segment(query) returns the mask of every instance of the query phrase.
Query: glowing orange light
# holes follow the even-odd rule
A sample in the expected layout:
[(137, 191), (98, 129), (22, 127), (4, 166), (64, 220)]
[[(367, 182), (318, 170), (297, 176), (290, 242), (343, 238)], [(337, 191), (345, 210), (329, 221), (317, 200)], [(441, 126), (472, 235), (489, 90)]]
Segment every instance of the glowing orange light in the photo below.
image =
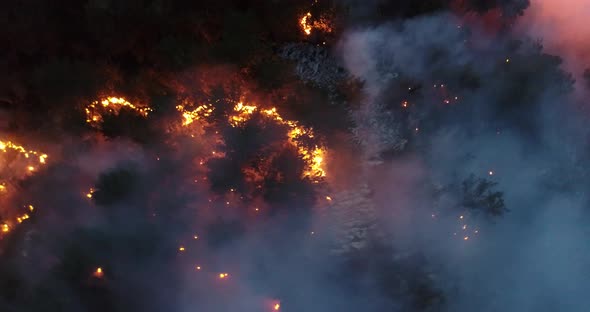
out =
[(185, 251), (185, 247), (184, 246), (180, 246), (178, 249), (179, 251), (184, 252)]
[(214, 107), (209, 104), (205, 104), (197, 107), (191, 111), (187, 111), (183, 105), (176, 106), (177, 110), (182, 113), (183, 120), (182, 125), (187, 126), (191, 124), (195, 121), (208, 117), (213, 113)]
[[(242, 102), (238, 102), (234, 107), (232, 112), (227, 118), (228, 123), (233, 127), (239, 127), (243, 125), (252, 118), (253, 114), (258, 113), (280, 125), (288, 127), (288, 137), (289, 143), (297, 149), (299, 155), (306, 165), (303, 176), (311, 179), (315, 182), (326, 176), (324, 165), (326, 150), (317, 146), (312, 148), (302, 143), (303, 139), (308, 138), (310, 139), (314, 137), (312, 129), (306, 128), (299, 125), (296, 121), (286, 120), (278, 113), (276, 108), (272, 107), (267, 109), (262, 109), (255, 105)], [(177, 110), (181, 112), (183, 117), (183, 126), (188, 126), (196, 120), (203, 119), (210, 116), (214, 108), (210, 105), (202, 105), (191, 111), (187, 111), (183, 105), (178, 105)], [(218, 154), (224, 154), (216, 151), (211, 151), (212, 155), (218, 156)], [(200, 160), (199, 164), (204, 166), (204, 160)]]
[(312, 26), (308, 23), (308, 19), (310, 19), (312, 15), (310, 14), (312, 13), (308, 12), (300, 19), (300, 24), (302, 27), (303, 32), (307, 35), (309, 35), (311, 34)]
[(220, 273), (219, 276), (220, 279), (225, 279), (229, 276), (228, 273)]
[(299, 23), (304, 34), (307, 36), (311, 35), (313, 29), (315, 29), (323, 32), (328, 33), (332, 32), (332, 27), (330, 21), (325, 18), (320, 18), (312, 21), (312, 16), (311, 12), (307, 12), (300, 18)]
[(96, 278), (102, 278), (104, 275), (103, 269), (100, 267), (99, 267), (93, 272), (93, 276)]
[(126, 99), (118, 97), (107, 97), (105, 98), (91, 103), (85, 107), (86, 118), (86, 122), (91, 125), (97, 127), (102, 123), (104, 114), (109, 114), (118, 115), (120, 111), (123, 107), (130, 109), (141, 116), (146, 117), (152, 110), (148, 107), (143, 107), (137, 106), (127, 101)]
[(280, 304), (278, 303), (276, 303), (273, 307), (274, 310), (277, 311), (280, 309)]
[(93, 197), (93, 193), (96, 191), (92, 188), (90, 188), (90, 189), (86, 194), (85, 196), (90, 199)]

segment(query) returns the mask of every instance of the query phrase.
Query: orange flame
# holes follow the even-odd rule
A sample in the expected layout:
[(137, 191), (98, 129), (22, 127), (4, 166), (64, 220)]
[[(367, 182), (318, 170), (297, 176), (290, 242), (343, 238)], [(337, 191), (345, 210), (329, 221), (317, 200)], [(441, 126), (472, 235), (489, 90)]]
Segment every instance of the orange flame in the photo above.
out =
[(105, 114), (111, 114), (118, 115), (120, 111), (123, 107), (130, 109), (143, 117), (147, 117), (150, 111), (153, 111), (148, 107), (140, 107), (130, 103), (126, 99), (118, 97), (107, 97), (99, 101), (95, 101), (91, 103), (85, 108), (86, 118), (86, 122), (95, 127), (99, 126), (102, 121)]
[(323, 17), (316, 20), (312, 21), (312, 16), (311, 12), (307, 12), (300, 18), (299, 23), (304, 34), (307, 36), (311, 35), (311, 34), (314, 29), (325, 33), (332, 33), (332, 27), (330, 24), (329, 20)]
[[(21, 158), (19, 159), (25, 161), (23, 168), (27, 174), (33, 174), (37, 169), (36, 165), (40, 166), (45, 165), (48, 155), (37, 151), (28, 149), (11, 141), (0, 141), (0, 150), (4, 153), (8, 153), (12, 152)], [(30, 218), (29, 213), (23, 213), (23, 214), (12, 216), (4, 221), (0, 226), (0, 234), (7, 234), (17, 226)], [(0, 195), (10, 195), (11, 190), (6, 182), (0, 182)], [(29, 212), (33, 212), (34, 208), (31, 204), (25, 207), (28, 208)]]
[[(233, 107), (233, 112), (228, 117), (228, 123), (233, 127), (239, 127), (243, 125), (251, 118), (254, 113), (258, 112), (263, 116), (277, 123), (288, 127), (288, 139), (290, 144), (296, 148), (301, 159), (307, 164), (303, 176), (317, 181), (326, 176), (324, 166), (324, 162), (326, 151), (325, 149), (317, 146), (311, 148), (304, 146), (301, 141), (302, 138), (315, 138), (312, 129), (299, 126), (296, 121), (286, 120), (278, 113), (276, 108), (262, 109), (253, 104), (246, 104), (239, 102)], [(190, 126), (194, 121), (204, 119), (210, 116), (215, 108), (209, 104), (204, 104), (191, 111), (185, 109), (185, 106), (179, 104), (176, 108), (183, 116), (182, 126)], [(211, 154), (217, 156), (216, 151)]]
[(311, 33), (312, 27), (309, 23), (308, 18), (309, 20), (312, 16), (310, 12), (307, 12), (300, 20), (300, 24), (304, 33), (307, 35), (310, 35)]
[[(303, 174), (304, 177), (308, 177), (316, 181), (326, 176), (323, 163), (325, 155), (325, 149), (319, 147), (309, 148), (305, 146), (300, 142), (302, 137), (311, 138), (315, 138), (312, 129), (306, 128), (298, 125), (297, 121), (286, 120), (281, 117), (276, 108), (272, 108), (259, 110), (263, 116), (275, 121), (278, 124), (287, 126), (289, 128), (288, 137), (290, 144), (297, 148), (298, 154), (305, 162), (307, 166)], [(234, 108), (235, 113), (229, 117), (230, 124), (234, 127), (238, 127), (248, 120), (259, 108), (254, 105), (245, 105), (240, 101)]]

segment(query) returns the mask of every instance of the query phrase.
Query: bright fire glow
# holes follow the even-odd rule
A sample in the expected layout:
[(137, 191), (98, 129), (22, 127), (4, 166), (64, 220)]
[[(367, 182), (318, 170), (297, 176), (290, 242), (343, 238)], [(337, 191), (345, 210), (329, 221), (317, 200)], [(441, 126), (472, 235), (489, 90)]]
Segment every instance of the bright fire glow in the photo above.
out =
[(323, 32), (328, 33), (332, 32), (332, 27), (328, 19), (324, 18), (320, 18), (316, 20), (312, 20), (312, 16), (311, 12), (307, 12), (300, 18), (299, 23), (304, 34), (307, 36), (311, 35), (313, 30), (317, 30)]
[(103, 116), (106, 114), (111, 114), (118, 115), (121, 109), (125, 107), (131, 110), (144, 117), (147, 117), (152, 108), (147, 107), (143, 107), (137, 106), (127, 101), (126, 99), (118, 97), (107, 97), (99, 101), (95, 101), (91, 103), (85, 108), (86, 118), (86, 122), (93, 126), (99, 126), (102, 121), (103, 123)]
[(90, 188), (88, 192), (84, 195), (89, 199), (92, 199), (93, 195), (93, 193), (96, 191), (92, 188)]
[(204, 104), (199, 106), (193, 110), (189, 111), (185, 110), (184, 106), (180, 105), (176, 106), (177, 110), (182, 113), (183, 120), (182, 125), (187, 126), (193, 123), (194, 121), (202, 119), (210, 116), (213, 111), (213, 105)]
[(299, 155), (306, 163), (306, 168), (303, 175), (316, 181), (326, 176), (323, 163), (326, 151), (318, 146), (311, 148), (306, 147), (302, 144), (301, 139), (306, 138), (310, 139), (315, 137), (312, 130), (301, 126), (295, 121), (287, 120), (283, 119), (274, 107), (269, 109), (260, 109), (254, 105), (245, 105), (240, 101), (234, 108), (234, 114), (229, 117), (230, 124), (234, 127), (238, 127), (242, 125), (258, 110), (266, 117), (281, 125), (287, 126), (289, 129), (288, 135), (289, 143), (296, 147)]
[[(39, 164), (46, 164), (47, 154), (42, 153), (32, 150), (28, 150), (22, 146), (14, 143), (10, 141), (0, 141), (0, 151), (6, 153), (11, 150), (16, 152), (28, 159), (32, 156), (36, 157)], [(35, 167), (31, 166), (27, 166), (29, 171), (33, 171)]]
[(93, 276), (96, 278), (102, 278), (104, 275), (103, 269), (100, 267), (99, 267), (93, 272)]
[[(11, 141), (6, 141), (0, 140), (0, 151), (8, 156), (15, 161), (17, 165), (13, 166), (9, 164), (1, 169), (9, 168), (11, 170), (21, 167), (21, 172), (29, 175), (37, 171), (37, 168), (47, 163), (48, 155), (37, 151), (28, 149)], [(15, 215), (6, 216), (0, 226), (0, 237), (4, 234), (11, 232), (17, 225), (22, 223), (30, 218), (30, 213), (32, 213), (35, 208), (31, 205), (27, 205), (23, 208), (29, 210), (29, 213), (23, 213)], [(13, 184), (9, 183), (6, 181), (0, 181), (0, 197), (9, 196), (14, 189)], [(10, 171), (9, 175), (13, 180), (14, 176), (14, 173)], [(6, 206), (11, 204), (2, 202), (2, 206)], [(3, 214), (9, 214), (9, 212), (2, 210)], [(10, 158), (5, 158), (5, 160)]]
[[(231, 114), (228, 117), (228, 123), (233, 127), (239, 127), (244, 125), (257, 111), (262, 116), (288, 128), (288, 142), (297, 149), (299, 155), (306, 164), (306, 167), (303, 176), (316, 181), (326, 176), (324, 160), (326, 152), (324, 148), (317, 146), (311, 148), (304, 145), (302, 139), (312, 139), (314, 136), (312, 129), (301, 126), (296, 121), (286, 120), (278, 113), (276, 108), (263, 109), (253, 104), (246, 105), (242, 102), (238, 102), (234, 107)], [(180, 105), (176, 107), (178, 111), (182, 113), (183, 120), (181, 125), (186, 126), (191, 125), (194, 121), (207, 118), (212, 114), (214, 107), (208, 104), (199, 106), (195, 109), (190, 111), (186, 110), (184, 106)], [(212, 154), (217, 154), (213, 151)]]
[(306, 35), (310, 35), (311, 33), (312, 27), (309, 23), (308, 19), (310, 19), (312, 15), (310, 14), (312, 13), (308, 12), (301, 18), (300, 23), (302, 29)]

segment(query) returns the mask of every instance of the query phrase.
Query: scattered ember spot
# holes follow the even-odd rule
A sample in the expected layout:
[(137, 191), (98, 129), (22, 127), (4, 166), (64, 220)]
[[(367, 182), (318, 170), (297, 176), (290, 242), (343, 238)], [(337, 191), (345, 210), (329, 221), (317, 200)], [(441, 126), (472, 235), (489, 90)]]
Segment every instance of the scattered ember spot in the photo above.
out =
[(103, 278), (104, 276), (104, 272), (102, 268), (100, 267), (98, 267), (93, 273), (92, 275), (96, 278)]

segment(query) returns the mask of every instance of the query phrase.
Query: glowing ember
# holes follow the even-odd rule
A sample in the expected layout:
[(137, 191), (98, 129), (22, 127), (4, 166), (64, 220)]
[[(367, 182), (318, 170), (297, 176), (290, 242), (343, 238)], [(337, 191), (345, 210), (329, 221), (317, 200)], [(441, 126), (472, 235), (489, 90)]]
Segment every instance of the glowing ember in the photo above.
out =
[(17, 217), (17, 222), (20, 223), (21, 223), (25, 220), (29, 219), (29, 215), (28, 214), (24, 214), (21, 216)]
[(100, 267), (98, 267), (93, 273), (92, 275), (96, 278), (102, 278), (104, 277), (104, 273), (102, 268)]
[(218, 275), (220, 279), (225, 279), (229, 276), (228, 273), (219, 273), (219, 275)]
[(276, 303), (273, 307), (274, 310), (277, 311), (280, 309), (280, 304), (278, 303)]
[(121, 109), (124, 107), (129, 109), (146, 118), (151, 110), (151, 108), (147, 107), (140, 107), (130, 103), (126, 99), (117, 97), (108, 97), (99, 101), (95, 101), (91, 103), (85, 108), (86, 118), (86, 122), (95, 127), (99, 126), (102, 121), (105, 114), (111, 114), (118, 115)]
[(87, 198), (92, 199), (93, 195), (93, 193), (96, 191), (92, 188), (90, 188), (90, 189), (85, 195)]
[(179, 251), (184, 252), (185, 251), (185, 247), (184, 246), (180, 246), (178, 249)]

